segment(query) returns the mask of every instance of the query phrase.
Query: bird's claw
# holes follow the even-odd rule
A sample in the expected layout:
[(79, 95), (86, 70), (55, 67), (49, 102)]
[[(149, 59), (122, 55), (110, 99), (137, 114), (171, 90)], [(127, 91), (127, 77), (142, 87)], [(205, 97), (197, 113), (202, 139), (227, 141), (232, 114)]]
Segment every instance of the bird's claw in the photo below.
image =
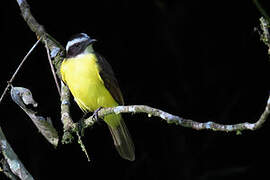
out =
[(98, 109), (94, 111), (93, 116), (93, 117), (97, 122), (99, 120), (98, 113), (102, 108), (103, 107), (99, 107)]

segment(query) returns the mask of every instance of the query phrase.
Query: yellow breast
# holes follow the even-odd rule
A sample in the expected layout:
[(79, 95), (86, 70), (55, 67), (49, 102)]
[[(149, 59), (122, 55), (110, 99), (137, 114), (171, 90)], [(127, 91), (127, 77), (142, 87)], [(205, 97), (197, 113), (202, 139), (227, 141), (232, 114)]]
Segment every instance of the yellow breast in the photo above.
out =
[(73, 58), (69, 58), (64, 60), (61, 66), (60, 72), (61, 72), (62, 79), (68, 86), (71, 92), (80, 108), (84, 111), (93, 111), (101, 107), (112, 107), (118, 105), (112, 97), (108, 90), (105, 88), (104, 83), (102, 79), (99, 74), (99, 67), (97, 63), (97, 57), (93, 54), (82, 54), (84, 55), (79, 55)]

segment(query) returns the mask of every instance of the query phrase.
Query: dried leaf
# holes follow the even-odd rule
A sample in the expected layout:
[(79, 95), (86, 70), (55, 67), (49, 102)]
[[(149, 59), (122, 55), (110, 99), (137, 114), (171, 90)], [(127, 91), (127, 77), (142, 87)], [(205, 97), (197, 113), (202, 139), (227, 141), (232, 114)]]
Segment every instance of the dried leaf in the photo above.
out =
[[(11, 92), (11, 96), (12, 100), (22, 108), (31, 119), (43, 136), (52, 144), (56, 147), (58, 144), (59, 139), (58, 134), (51, 121), (50, 117), (43, 118), (45, 117), (41, 116), (38, 116), (36, 111), (33, 109), (38, 106), (38, 104), (33, 98), (32, 94), (30, 90), (22, 87), (12, 87)], [(29, 105), (33, 105), (33, 108), (30, 108)]]

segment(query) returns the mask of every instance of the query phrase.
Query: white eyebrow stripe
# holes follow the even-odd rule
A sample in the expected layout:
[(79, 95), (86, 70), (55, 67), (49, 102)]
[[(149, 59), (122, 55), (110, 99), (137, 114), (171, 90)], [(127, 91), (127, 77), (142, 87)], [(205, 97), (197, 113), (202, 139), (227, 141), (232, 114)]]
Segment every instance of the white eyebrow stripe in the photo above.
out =
[(73, 45), (77, 43), (82, 42), (88, 39), (87, 37), (79, 37), (81, 38), (77, 38), (72, 40), (67, 43), (66, 47), (66, 51), (68, 51), (69, 48)]

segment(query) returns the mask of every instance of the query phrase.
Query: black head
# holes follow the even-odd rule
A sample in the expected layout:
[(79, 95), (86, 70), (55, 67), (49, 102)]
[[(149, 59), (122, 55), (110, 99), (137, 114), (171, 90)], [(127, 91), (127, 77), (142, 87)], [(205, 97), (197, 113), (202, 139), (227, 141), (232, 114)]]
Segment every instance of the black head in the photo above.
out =
[(66, 50), (67, 56), (68, 58), (77, 56), (78, 55), (84, 52), (86, 48), (94, 42), (96, 41), (95, 39), (91, 39), (87, 34), (83, 33), (79, 33), (71, 37), (66, 46)]

